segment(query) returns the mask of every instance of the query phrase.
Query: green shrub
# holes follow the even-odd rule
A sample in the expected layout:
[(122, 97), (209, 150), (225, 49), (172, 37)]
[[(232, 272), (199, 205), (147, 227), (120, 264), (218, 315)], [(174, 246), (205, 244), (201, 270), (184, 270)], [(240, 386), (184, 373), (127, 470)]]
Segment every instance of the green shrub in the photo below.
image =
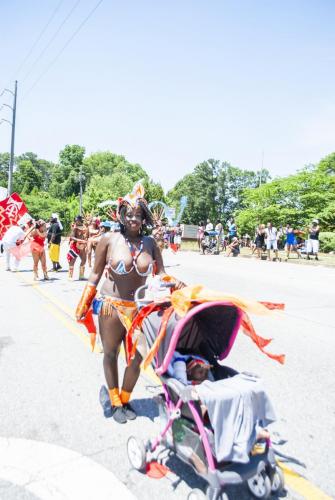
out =
[(320, 235), (320, 250), (323, 252), (327, 253), (333, 251), (335, 251), (335, 233), (329, 232), (321, 232)]

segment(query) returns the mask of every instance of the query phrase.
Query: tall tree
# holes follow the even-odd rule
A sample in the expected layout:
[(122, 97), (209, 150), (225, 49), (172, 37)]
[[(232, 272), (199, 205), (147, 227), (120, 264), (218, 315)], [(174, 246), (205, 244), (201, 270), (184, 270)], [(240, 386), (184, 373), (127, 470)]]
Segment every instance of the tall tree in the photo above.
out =
[[(83, 166), (83, 162), (85, 151), (84, 147), (77, 145), (68, 145), (59, 153), (59, 164), (54, 168), (52, 180), (50, 187), (50, 191), (52, 195), (63, 199), (74, 195), (78, 195), (80, 190), (80, 171)], [(84, 189), (89, 179), (90, 172), (82, 168), (83, 179), (82, 180)]]

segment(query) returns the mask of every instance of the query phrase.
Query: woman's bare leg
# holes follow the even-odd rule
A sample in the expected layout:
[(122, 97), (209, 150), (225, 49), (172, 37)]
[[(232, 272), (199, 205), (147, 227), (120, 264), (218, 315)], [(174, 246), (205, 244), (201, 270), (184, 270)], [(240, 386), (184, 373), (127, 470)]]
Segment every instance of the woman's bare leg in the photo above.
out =
[(34, 280), (38, 280), (38, 265), (40, 258), (39, 253), (34, 251), (32, 251), (33, 262), (33, 266)]
[(142, 356), (138, 353), (140, 352), (136, 351), (134, 358), (130, 364), (126, 369), (125, 372), (122, 386), (122, 390), (125, 391), (130, 394), (133, 390), (139, 377), (140, 373), (140, 367), (142, 360)]
[(45, 251), (43, 249), (43, 251), (40, 255), (40, 259), (43, 272), (44, 276), (44, 279), (49, 279), (48, 276), (47, 272), (46, 257)]
[(87, 256), (87, 252), (86, 248), (85, 248), (80, 251), (80, 260), (81, 258), (80, 266), (79, 279), (82, 280), (85, 278), (85, 267)]

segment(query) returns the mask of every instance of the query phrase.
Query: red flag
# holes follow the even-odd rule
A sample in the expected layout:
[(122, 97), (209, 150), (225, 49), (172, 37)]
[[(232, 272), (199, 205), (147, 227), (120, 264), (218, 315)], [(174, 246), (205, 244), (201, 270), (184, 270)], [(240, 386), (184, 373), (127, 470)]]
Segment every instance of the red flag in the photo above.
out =
[(8, 197), (0, 202), (0, 240), (4, 234), (11, 226), (15, 225), (24, 214), (27, 213), (27, 208), (20, 196), (16, 193), (14, 193)]

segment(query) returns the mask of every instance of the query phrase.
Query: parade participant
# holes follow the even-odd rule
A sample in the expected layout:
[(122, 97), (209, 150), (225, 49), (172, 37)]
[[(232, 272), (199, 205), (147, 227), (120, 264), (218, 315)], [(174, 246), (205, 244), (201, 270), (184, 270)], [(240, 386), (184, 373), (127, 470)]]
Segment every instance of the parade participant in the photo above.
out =
[(312, 252), (315, 256), (315, 260), (318, 260), (319, 244), (319, 236), (320, 230), (319, 221), (315, 218), (312, 223), (309, 227), (308, 230), (307, 251), (307, 259), (310, 260), (310, 255)]
[(56, 272), (62, 268), (59, 263), (60, 251), (61, 235), (62, 229), (61, 225), (58, 219), (58, 216), (55, 212), (50, 219), (50, 224), (47, 235), (49, 247), (49, 256), (53, 266), (51, 270)]
[(87, 255), (87, 248), (88, 232), (87, 227), (84, 223), (82, 216), (78, 215), (75, 219), (72, 228), (70, 239), (70, 248), (67, 257), (69, 264), (69, 270), (68, 275), (69, 279), (73, 278), (74, 267), (77, 257), (81, 258), (80, 259), (80, 265), (79, 280), (83, 280), (85, 273), (85, 267)]
[(100, 227), (100, 220), (96, 217), (92, 217), (88, 226), (88, 236), (87, 253), (88, 265), (91, 269), (92, 265), (92, 256), (93, 250), (95, 254), (95, 251), (101, 234)]
[(161, 220), (156, 220), (155, 223), (155, 225), (152, 231), (152, 235), (156, 242), (158, 247), (160, 250), (161, 252), (164, 248), (164, 227)]
[(47, 272), (46, 259), (44, 244), (47, 237), (47, 233), (46, 222), (41, 219), (35, 223), (35, 227), (31, 233), (31, 250), (34, 266), (33, 264), (34, 281), (38, 281), (38, 265), (40, 261), (45, 281), (49, 279)]
[[(14, 248), (23, 241), (25, 237), (25, 233), (23, 227), (25, 226), (12, 225), (6, 232), (2, 240), (2, 244), (5, 255), (6, 265), (6, 270), (9, 271), (13, 270), (14, 271), (18, 271), (20, 260), (14, 256), (10, 250)], [(11, 268), (11, 260), (12, 256), (14, 259), (14, 265), (12, 270)]]
[(178, 223), (175, 229), (174, 242), (175, 247), (177, 252), (179, 250), (181, 246), (182, 236), (182, 229), (180, 223)]
[[(141, 333), (138, 338), (136, 354), (126, 368), (120, 393), (119, 389), (118, 358), (121, 345), (136, 313), (136, 306), (134, 302), (134, 294), (137, 289), (146, 283), (147, 277), (151, 275), (155, 266), (157, 272), (162, 278), (166, 275), (160, 250), (154, 238), (142, 235), (146, 227), (153, 224), (152, 216), (144, 197), (144, 188), (138, 183), (132, 193), (120, 199), (118, 203), (117, 214), (121, 229), (121, 233), (108, 233), (102, 236), (97, 247), (94, 266), (76, 311), (76, 319), (84, 319), (93, 301), (93, 310), (99, 314), (99, 329), (104, 351), (103, 366), (114, 420), (120, 423), (136, 418), (136, 414), (129, 402), (131, 394), (140, 374), (140, 365), (145, 353), (145, 343)], [(96, 288), (107, 265), (108, 275), (100, 291), (100, 298), (93, 300), (96, 294)], [(180, 288), (184, 285), (176, 280), (176, 287)]]
[(112, 223), (108, 221), (105, 221), (100, 224), (101, 231), (99, 239), (100, 239), (102, 235), (111, 231), (112, 227)]

